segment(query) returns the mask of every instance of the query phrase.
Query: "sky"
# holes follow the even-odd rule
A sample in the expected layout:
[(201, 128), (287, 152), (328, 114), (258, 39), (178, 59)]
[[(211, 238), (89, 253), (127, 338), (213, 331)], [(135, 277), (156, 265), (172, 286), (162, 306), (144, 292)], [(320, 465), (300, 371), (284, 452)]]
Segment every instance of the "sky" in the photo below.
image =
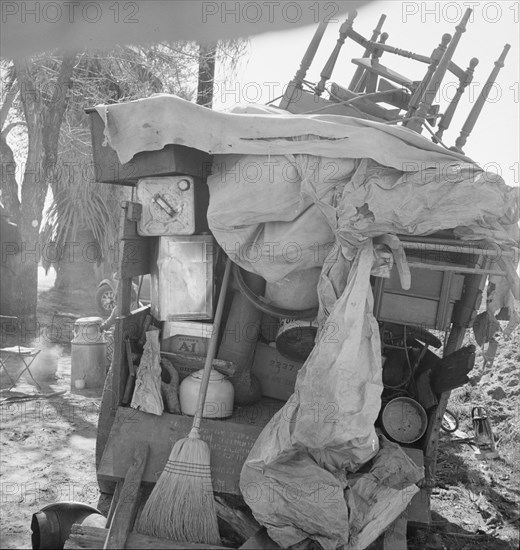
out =
[[(464, 149), (466, 154), (483, 167), (500, 174), (509, 185), (519, 186), (520, 117), (519, 2), (506, 0), (502, 2), (472, 1), (417, 2), (372, 1), (360, 7), (353, 28), (368, 38), (382, 13), (387, 15), (383, 30), (390, 34), (386, 44), (429, 56), (445, 32), (453, 35), (456, 26), (466, 8), (473, 7), (473, 13), (452, 59), (464, 71), (473, 56), (479, 59), (472, 83), (463, 96), (449, 130), (444, 133), (443, 141), (449, 146), (453, 145), (464, 122), (506, 43), (511, 45), (504, 67), (499, 74), (475, 127)], [(258, 35), (250, 38), (250, 54), (247, 63), (242, 63), (234, 83), (223, 83), (217, 78), (214, 109), (222, 109), (237, 103), (265, 103), (281, 95), (286, 84), (292, 79), (298, 68), (302, 57), (316, 29), (316, 24), (291, 30)], [(317, 83), (321, 71), (334, 46), (343, 17), (331, 20), (311, 68), (306, 79)], [(346, 87), (350, 83), (355, 67), (349, 60), (363, 55), (363, 49), (351, 40), (347, 40), (341, 52), (332, 80)], [(427, 65), (391, 54), (385, 53), (380, 62), (414, 80), (422, 80)], [(458, 79), (451, 75), (446, 77), (440, 93), (441, 112), (456, 90)], [(330, 2), (321, 2), (322, 14)]]

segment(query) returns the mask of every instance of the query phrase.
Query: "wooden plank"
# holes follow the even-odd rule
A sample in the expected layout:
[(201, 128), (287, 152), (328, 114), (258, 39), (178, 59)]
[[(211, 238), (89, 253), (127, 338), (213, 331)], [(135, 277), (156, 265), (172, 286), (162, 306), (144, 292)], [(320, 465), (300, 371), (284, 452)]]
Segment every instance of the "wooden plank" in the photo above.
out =
[(119, 271), (120, 278), (130, 278), (150, 273), (151, 258), (153, 247), (151, 241), (157, 239), (154, 237), (141, 237), (132, 239), (125, 239), (120, 242), (119, 251), (121, 261), (121, 265)]
[(407, 512), (408, 508), (394, 521), (384, 533), (383, 546), (383, 550), (407, 550)]
[(377, 496), (368, 512), (365, 526), (357, 533), (352, 535), (347, 545), (343, 546), (345, 550), (357, 550), (361, 548), (366, 548), (384, 532), (388, 526), (392, 522), (406, 509), (410, 499), (409, 498), (411, 494), (419, 490), (414, 484), (402, 491), (388, 487), (383, 487), (378, 491)]
[(373, 99), (365, 99), (362, 94), (357, 94), (333, 82), (330, 85), (331, 94), (335, 97), (334, 102), (339, 101), (337, 102), (347, 101), (356, 98), (352, 103), (353, 105), (367, 113), (382, 119), (385, 120), (395, 120), (399, 114), (399, 109), (395, 110), (395, 109), (390, 110), (382, 107), (375, 103)]
[(403, 246), (407, 249), (418, 250), (426, 252), (435, 252), (443, 258), (446, 254), (453, 253), (458, 256), (463, 255), (468, 255), (468, 263), (470, 256), (485, 257), (495, 261), (499, 258), (512, 258), (514, 263), (517, 263), (519, 259), (519, 253), (514, 249), (505, 250), (495, 245), (480, 241), (461, 241), (456, 239), (428, 237), (420, 237), (408, 235), (399, 235), (399, 239), (403, 242)]
[[(464, 280), (464, 275), (448, 272), (447, 274), (438, 263), (420, 263), (421, 269), (417, 268), (413, 261), (409, 261), (411, 276), (411, 287), (407, 290), (402, 289), (396, 267), (392, 269), (390, 278), (385, 281), (384, 290), (377, 319), (384, 321), (419, 325), (439, 330), (443, 330), (449, 326), (455, 301), (461, 297)], [(454, 269), (454, 271), (465, 268), (461, 266), (446, 266)]]
[[(131, 532), (128, 537), (124, 548), (127, 550), (152, 549), (163, 550), (172, 550), (183, 549), (188, 550), (207, 549), (228, 550), (227, 547), (197, 543), (181, 542), (147, 536), (135, 532)], [(108, 529), (96, 527), (88, 527), (81, 525), (73, 524), (70, 535), (64, 546), (65, 549), (97, 549), (102, 548), (108, 533)]]
[[(464, 293), (460, 301), (459, 314), (453, 316), (454, 320), (443, 355), (448, 355), (461, 347), (465, 336), (465, 328), (469, 323), (479, 297), (480, 297), (487, 278), (481, 275), (472, 274), (465, 277), (464, 284)], [(440, 428), (451, 392), (441, 394), (438, 405), (429, 417), (427, 430), (424, 438), (425, 484), (428, 489), (435, 485), (435, 480), (437, 456)], [(482, 259), (478, 267), (488, 267), (489, 260)]]
[(124, 548), (126, 540), (133, 523), (139, 502), (140, 490), (141, 482), (148, 455), (149, 449), (148, 445), (143, 443), (137, 443), (133, 457), (133, 462), (128, 470), (118, 501), (116, 508), (104, 546), (104, 550), (113, 549)]
[(404, 324), (418, 325), (424, 328), (436, 328), (436, 322), (438, 303), (435, 299), (422, 298), (400, 294), (389, 293), (385, 290), (381, 304), (381, 309), (377, 320), (395, 323)]
[(140, 236), (137, 229), (138, 223), (132, 213), (136, 211), (137, 203), (132, 203), (127, 201), (124, 204), (121, 216), (119, 235), (119, 251), (118, 274), (121, 280), (151, 273), (153, 248), (158, 238)]
[(408, 266), (423, 269), (434, 270), (438, 271), (463, 273), (476, 274), (483, 274), (492, 275), (503, 276), (506, 274), (503, 272), (498, 270), (488, 269), (483, 269), (454, 265), (432, 266), (432, 265), (420, 262), (415, 262), (410, 262)]
[(453, 272), (448, 271), (443, 273), (442, 282), (439, 299), (438, 308), (435, 326), (440, 327), (446, 327), (450, 325), (451, 319), (452, 308), (449, 307), (450, 303), (450, 295), (452, 284), (452, 280), (454, 275)]
[(127, 380), (129, 373), (126, 359), (125, 342), (127, 338), (133, 341), (139, 340), (147, 316), (150, 310), (150, 306), (145, 306), (133, 312), (117, 318), (116, 320), (114, 338), (114, 353), (112, 378), (112, 407), (115, 411), (121, 403), (123, 398)]
[[(437, 263), (421, 263), (420, 268), (416, 266), (413, 258), (408, 258), (408, 264), (410, 268), (411, 282), (410, 287), (407, 291), (402, 288), (397, 268), (394, 266), (391, 271), (390, 278), (386, 280), (385, 291), (410, 296), (438, 299), (443, 287), (443, 279), (444, 275), (442, 267)], [(464, 277), (463, 275), (453, 275), (452, 284), (450, 287), (450, 299), (454, 300), (459, 299), (461, 295)], [(452, 266), (457, 269), (460, 266)]]
[[(96, 467), (98, 468), (110, 433), (117, 409), (122, 401), (128, 376), (128, 367), (125, 357), (125, 338), (136, 341), (142, 332), (146, 317), (149, 313), (150, 307), (146, 306), (126, 315), (116, 318), (114, 337), (114, 347), (112, 364), (106, 379), (101, 403), (96, 440)], [(118, 288), (118, 301), (121, 297), (122, 289)], [(124, 280), (123, 285), (132, 281)]]
[[(430, 523), (430, 501), (429, 494), (426, 488), (421, 487), (419, 492), (414, 495), (407, 509), (407, 521), (413, 525), (428, 526)], [(424, 455), (422, 450), (414, 448), (402, 447), (403, 451), (420, 467), (424, 467)]]
[(373, 63), (372, 59), (364, 58), (355, 58), (351, 60), (354, 64), (363, 68), (370, 73), (378, 75), (407, 88), (412, 89), (414, 88), (414, 84), (411, 80), (384, 66), (378, 63)]
[[(114, 481), (123, 478), (128, 470), (135, 446), (138, 440), (150, 444), (151, 452), (143, 476), (143, 481), (155, 483), (163, 470), (174, 443), (188, 435), (193, 421), (192, 417), (165, 413), (160, 417), (129, 408), (119, 407), (98, 470), (98, 477)], [(208, 443), (211, 450), (211, 470), (214, 492), (240, 495), (239, 480), (241, 469), (251, 449), (263, 428), (269, 420), (283, 405), (283, 401), (263, 399), (259, 404), (239, 408), (230, 419), (220, 420), (203, 419), (200, 437)]]
[[(165, 352), (161, 351), (161, 356), (169, 360), (178, 372), (181, 380), (188, 376), (192, 373), (202, 369), (204, 367), (205, 357), (196, 355), (177, 352)], [(211, 367), (227, 376), (233, 376), (236, 374), (237, 366), (232, 362), (219, 359), (214, 359)]]
[(119, 499), (120, 494), (124, 481), (118, 481), (115, 488), (114, 494), (112, 495), (112, 499), (105, 527), (108, 529), (110, 528)]

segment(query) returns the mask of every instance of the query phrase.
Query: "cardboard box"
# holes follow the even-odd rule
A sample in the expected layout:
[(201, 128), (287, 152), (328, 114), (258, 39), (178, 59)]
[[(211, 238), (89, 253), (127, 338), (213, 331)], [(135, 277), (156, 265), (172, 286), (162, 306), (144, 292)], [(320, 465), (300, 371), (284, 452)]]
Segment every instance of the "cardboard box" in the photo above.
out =
[(209, 341), (213, 332), (214, 325), (211, 323), (207, 323), (184, 321), (168, 321), (163, 324), (161, 343), (161, 351), (179, 353), (186, 353), (201, 356), (206, 356)]
[(276, 347), (258, 343), (255, 352), (252, 369), (252, 373), (259, 379), (262, 389), (262, 393), (265, 397), (269, 397), (282, 400), (287, 400), (294, 391), (294, 387), (297, 375), (303, 363), (299, 363), (285, 358), (277, 351)]

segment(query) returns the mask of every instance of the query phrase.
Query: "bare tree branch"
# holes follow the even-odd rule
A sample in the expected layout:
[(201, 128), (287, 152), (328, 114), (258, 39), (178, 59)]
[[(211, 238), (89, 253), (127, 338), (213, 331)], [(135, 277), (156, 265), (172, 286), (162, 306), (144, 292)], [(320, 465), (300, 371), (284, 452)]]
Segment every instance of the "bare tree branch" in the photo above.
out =
[(2, 129), (7, 119), (10, 110), (19, 91), (18, 87), (17, 80), (15, 80), (7, 91), (6, 96), (2, 105), (0, 109), (0, 129)]
[(55, 164), (57, 159), (59, 136), (61, 125), (68, 102), (70, 91), (72, 84), (72, 75), (75, 63), (77, 52), (66, 52), (63, 56), (59, 73), (52, 97), (45, 112), (44, 119), (45, 126), (44, 131), (45, 136), (44, 141), (46, 164)]
[(0, 179), (0, 189), (2, 197), (2, 202), (14, 223), (18, 224), (20, 220), (20, 201), (18, 197), (18, 185), (16, 179), (16, 163), (12, 149), (8, 144), (4, 136), (4, 131), (0, 135), (0, 161), (2, 165), (2, 176)]
[(8, 124), (1, 132), (1, 135), (4, 140), (6, 140), (9, 133), (14, 127), (22, 125), (23, 126), (27, 126), (27, 124), (23, 121), (19, 121)]

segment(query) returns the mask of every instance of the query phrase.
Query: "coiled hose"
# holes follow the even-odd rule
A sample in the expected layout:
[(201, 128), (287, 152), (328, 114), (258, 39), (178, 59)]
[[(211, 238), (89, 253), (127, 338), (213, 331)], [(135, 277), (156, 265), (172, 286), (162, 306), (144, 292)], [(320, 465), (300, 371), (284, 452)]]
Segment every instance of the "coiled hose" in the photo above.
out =
[(318, 312), (318, 308), (310, 308), (302, 310), (291, 310), (267, 304), (263, 299), (254, 293), (246, 284), (242, 275), (241, 268), (235, 264), (234, 267), (234, 279), (241, 293), (258, 309), (264, 313), (280, 319), (289, 319), (312, 320), (316, 318)]

